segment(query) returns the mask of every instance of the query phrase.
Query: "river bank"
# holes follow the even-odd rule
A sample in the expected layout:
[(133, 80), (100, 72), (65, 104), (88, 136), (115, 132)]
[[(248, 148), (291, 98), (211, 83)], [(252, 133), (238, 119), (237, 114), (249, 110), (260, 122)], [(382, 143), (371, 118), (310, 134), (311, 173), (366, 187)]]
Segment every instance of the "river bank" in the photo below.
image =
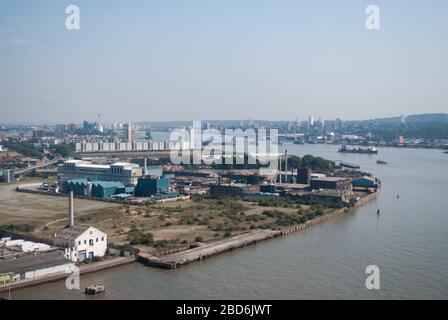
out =
[[(328, 145), (301, 145), (285, 144), (289, 154), (301, 156), (308, 154), (360, 164), (363, 171), (370, 172), (382, 180), (382, 189), (376, 199), (357, 208), (355, 214), (347, 214), (298, 232), (253, 246), (248, 250), (234, 250), (207, 260), (186, 265), (179, 269), (170, 270), (148, 267), (140, 263), (134, 263), (81, 277), (81, 288), (93, 283), (105, 284), (107, 291), (98, 297), (86, 296), (82, 290), (67, 290), (64, 281), (57, 282), (15, 291), (11, 299), (71, 299), (75, 300), (124, 299), (256, 299), (446, 299), (448, 295), (448, 249), (448, 217), (446, 213), (448, 185), (447, 155), (437, 150), (423, 150), (403, 148), (382, 148), (378, 156), (337, 153), (338, 146)], [(373, 264), (381, 269), (381, 290), (369, 290), (365, 289), (366, 267)], [(389, 163), (385, 167), (376, 163), (379, 157)], [(380, 217), (376, 214), (378, 207), (381, 211)]]
[(220, 254), (242, 248), (255, 245), (260, 242), (288, 235), (308, 228), (312, 226), (343, 215), (351, 212), (357, 208), (376, 198), (379, 191), (363, 196), (352, 208), (343, 208), (335, 210), (331, 212), (298, 225), (280, 230), (258, 230), (252, 231), (226, 239), (210, 243), (200, 244), (197, 247), (175, 253), (169, 254), (159, 257), (144, 253), (138, 254), (138, 261), (146, 265), (153, 267), (167, 269), (175, 269), (196, 261), (201, 261)]
[[(49, 283), (61, 281), (66, 279), (71, 273), (57, 273), (40, 277), (32, 278), (33, 279), (22, 280), (8, 284), (0, 286), (0, 294), (21, 289), (33, 287)], [(80, 266), (79, 271), (80, 275), (84, 275), (98, 272), (121, 266), (135, 262), (136, 258), (133, 256), (128, 257), (118, 257), (104, 261), (99, 262)]]
[[(140, 254), (136, 257), (120, 257), (96, 263), (84, 265), (80, 267), (80, 274), (84, 275), (98, 272), (132, 263), (136, 261), (148, 266), (165, 269), (176, 269), (193, 262), (198, 261), (202, 261), (211, 257), (241, 248), (252, 246), (264, 241), (281, 237), (304, 230), (310, 227), (341, 216), (351, 213), (355, 209), (376, 198), (379, 192), (364, 195), (352, 208), (341, 208), (298, 225), (280, 230), (257, 230), (242, 234), (226, 239), (199, 245), (198, 247), (159, 257), (144, 253)], [(0, 293), (4, 293), (60, 281), (64, 280), (70, 275), (66, 273), (56, 273), (48, 276), (25, 280), (6, 285), (0, 286)]]

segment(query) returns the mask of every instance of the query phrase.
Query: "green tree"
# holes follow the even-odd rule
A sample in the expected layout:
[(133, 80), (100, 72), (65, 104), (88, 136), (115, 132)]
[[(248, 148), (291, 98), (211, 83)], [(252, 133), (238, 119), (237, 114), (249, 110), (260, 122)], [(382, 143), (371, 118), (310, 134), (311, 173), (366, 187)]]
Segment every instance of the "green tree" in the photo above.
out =
[(52, 146), (52, 148), (55, 152), (59, 154), (63, 157), (68, 157), (72, 155), (75, 151), (75, 145), (73, 144), (60, 144), (58, 145)]

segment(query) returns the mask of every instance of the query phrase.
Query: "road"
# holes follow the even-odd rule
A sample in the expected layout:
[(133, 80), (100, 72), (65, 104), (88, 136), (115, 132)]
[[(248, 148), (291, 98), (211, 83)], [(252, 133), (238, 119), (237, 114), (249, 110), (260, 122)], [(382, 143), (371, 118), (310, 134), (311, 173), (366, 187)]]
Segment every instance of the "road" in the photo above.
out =
[(19, 170), (15, 171), (15, 176), (22, 176), (34, 170), (50, 166), (55, 164), (58, 163), (59, 160), (63, 158), (60, 157), (56, 157), (56, 158), (43, 164), (26, 168)]

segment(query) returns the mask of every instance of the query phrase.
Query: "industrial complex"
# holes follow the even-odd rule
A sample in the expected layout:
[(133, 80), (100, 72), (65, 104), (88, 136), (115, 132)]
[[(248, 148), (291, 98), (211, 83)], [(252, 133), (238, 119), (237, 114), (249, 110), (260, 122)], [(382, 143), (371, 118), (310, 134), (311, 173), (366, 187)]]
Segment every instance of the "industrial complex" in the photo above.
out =
[[(376, 195), (382, 184), (377, 178), (358, 170), (348, 169), (338, 163), (308, 156), (315, 164), (301, 166), (293, 161), (288, 170), (289, 154), (279, 157), (279, 169), (261, 171), (259, 165), (219, 167), (204, 163), (194, 165), (174, 164), (159, 154), (152, 154), (152, 150), (166, 150), (189, 148), (190, 144), (182, 145), (157, 142), (140, 142), (136, 140), (136, 133), (130, 124), (123, 127), (125, 142), (76, 142), (75, 151), (90, 153), (105, 153), (87, 157), (81, 153), (69, 158), (53, 154), (45, 161), (30, 162), (19, 174), (11, 169), (1, 171), (0, 178), (3, 182), (17, 184), (15, 191), (35, 194), (39, 196), (68, 197), (68, 218), (65, 223), (53, 225), (51, 239), (48, 230), (51, 221), (30, 234), (25, 227), (16, 232), (14, 226), (0, 226), (0, 292), (8, 286), (18, 287), (66, 277), (76, 267), (88, 265), (100, 267), (103, 259), (110, 260), (112, 251), (116, 255), (127, 251), (110, 246), (112, 236), (119, 246), (138, 253), (138, 260), (155, 267), (173, 268), (223, 252), (297, 231), (354, 207), (361, 205)], [(75, 221), (74, 204), (75, 198), (122, 205), (122, 209), (102, 212), (98, 218), (82, 217)], [(32, 183), (13, 182), (29, 172), (36, 175)], [(195, 230), (208, 237), (195, 236), (188, 230)], [(207, 205), (193, 204), (205, 198)], [(167, 239), (163, 236), (172, 232), (174, 239)], [(146, 151), (134, 157), (132, 152)], [(171, 202), (166, 209), (162, 204)], [(123, 150), (130, 153), (116, 153)], [(43, 232), (47, 236), (40, 239)], [(190, 210), (199, 212), (189, 214)], [(85, 130), (91, 130), (87, 124)]]

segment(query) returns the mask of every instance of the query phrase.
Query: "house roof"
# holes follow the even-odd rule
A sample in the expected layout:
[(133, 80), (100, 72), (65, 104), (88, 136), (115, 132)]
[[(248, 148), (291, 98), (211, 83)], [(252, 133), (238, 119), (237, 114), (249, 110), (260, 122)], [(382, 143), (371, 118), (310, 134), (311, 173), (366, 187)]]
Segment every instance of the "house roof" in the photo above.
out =
[(88, 229), (91, 228), (88, 226), (77, 225), (63, 229), (57, 233), (56, 233), (55, 237), (65, 239), (71, 240), (75, 240), (81, 235)]
[(67, 264), (73, 262), (65, 257), (64, 254), (60, 249), (55, 251), (21, 256), (17, 258), (4, 261), (0, 262), (0, 274), (8, 273), (12, 272), (15, 273), (19, 273), (47, 268), (55, 266)]

